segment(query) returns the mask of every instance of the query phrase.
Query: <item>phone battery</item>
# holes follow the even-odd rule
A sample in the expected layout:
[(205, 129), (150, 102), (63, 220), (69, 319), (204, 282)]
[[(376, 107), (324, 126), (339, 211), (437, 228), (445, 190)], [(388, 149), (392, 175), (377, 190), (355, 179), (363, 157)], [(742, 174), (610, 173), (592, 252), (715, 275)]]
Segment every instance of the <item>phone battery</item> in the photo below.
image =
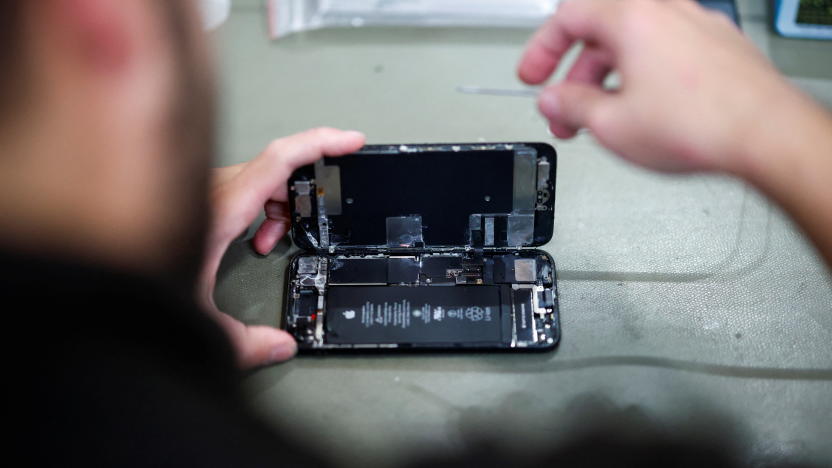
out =
[(428, 344), (493, 345), (511, 341), (510, 331), (507, 338), (503, 326), (500, 288), (496, 286), (443, 286), (421, 287), (397, 286), (336, 286), (328, 289), (326, 297), (326, 332), (325, 341), (335, 344)]
[(514, 307), (515, 325), (517, 340), (523, 342), (529, 342), (534, 340), (534, 329), (535, 323), (533, 317), (532, 289), (518, 289), (514, 291)]

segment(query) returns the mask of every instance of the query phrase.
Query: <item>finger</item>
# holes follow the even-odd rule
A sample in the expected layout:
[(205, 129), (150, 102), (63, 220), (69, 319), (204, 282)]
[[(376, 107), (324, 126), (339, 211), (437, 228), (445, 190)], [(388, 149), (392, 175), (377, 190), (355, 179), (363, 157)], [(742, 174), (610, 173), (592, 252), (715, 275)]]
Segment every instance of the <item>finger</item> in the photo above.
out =
[(264, 208), (265, 214), (267, 218), (275, 220), (284, 220), (288, 221), (290, 218), (288, 210), (288, 204), (285, 202), (279, 202), (270, 200), (265, 203)]
[(540, 112), (550, 121), (550, 130), (556, 135), (563, 138), (573, 137), (579, 128), (592, 126), (593, 117), (603, 111), (604, 106), (609, 105), (613, 97), (608, 93), (596, 86), (575, 82), (563, 82), (547, 88), (541, 93), (538, 104)]
[(579, 129), (570, 126), (565, 124), (560, 123), (556, 121), (549, 121), (549, 132), (553, 135), (559, 138), (564, 139), (568, 139), (573, 138), (577, 134)]
[(237, 354), (238, 363), (243, 368), (251, 368), (281, 362), (289, 359), (295, 355), (297, 351), (296, 341), (287, 332), (266, 326), (247, 326), (229, 315), (215, 311), (215, 315), (230, 338)]
[(557, 11), (533, 36), (527, 45), (523, 56), (518, 67), (518, 75), (522, 81), (531, 84), (539, 84), (546, 80), (553, 72), (563, 56), (577, 40), (583, 40), (614, 51), (618, 49), (618, 43), (621, 31), (616, 25), (617, 18), (621, 13), (621, 2), (613, 2), (601, 0), (573, 0), (561, 3)]
[(588, 84), (593, 84), (601, 87), (604, 81), (612, 69), (612, 59), (610, 55), (606, 50), (593, 46), (588, 46), (583, 49), (567, 75), (565, 80)]
[(282, 362), (292, 358), (297, 353), (297, 345), (293, 337), (287, 332), (266, 326), (246, 326), (245, 342), (240, 352), (240, 362), (243, 367), (248, 368)]
[(284, 202), (276, 202), (271, 200), (265, 203), (264, 210), (267, 218), (258, 228), (253, 239), (253, 244), (256, 251), (262, 255), (266, 255), (272, 251), (277, 243), (287, 233), (290, 220), (288, 209), (288, 204)]
[(265, 219), (256, 232), (252, 241), (255, 249), (260, 255), (266, 255), (271, 252), (279, 241), (287, 233), (289, 224), (287, 220), (281, 220)]
[[(611, 72), (611, 57), (607, 51), (594, 46), (585, 46), (570, 70), (566, 77), (566, 81), (581, 83), (597, 86), (600, 90), (606, 77)], [(549, 122), (549, 130), (554, 136), (565, 139), (574, 137), (577, 133), (579, 128), (554, 120)]]
[(296, 134), (276, 141), (273, 150), (281, 155), (281, 161), (292, 170), (307, 164), (312, 163), (324, 156), (338, 156), (357, 151), (364, 144), (366, 136), (362, 133), (355, 131), (347, 131), (326, 127), (320, 127)]
[[(294, 170), (302, 166), (313, 163), (325, 156), (339, 156), (355, 152), (365, 144), (365, 137), (362, 133), (354, 131), (344, 131), (332, 128), (323, 127), (310, 130), (277, 140), (270, 145), (265, 152), (254, 161), (250, 168), (251, 178), (255, 185), (252, 190), (265, 199), (286, 200), (286, 181)], [(263, 177), (263, 174), (272, 174), (272, 177)], [(274, 184), (277, 179), (282, 184)], [(279, 186), (280, 190), (276, 191)]]
[(338, 156), (356, 151), (362, 147), (366, 138), (360, 132), (344, 131), (328, 128), (318, 128), (272, 142), (262, 154), (247, 164), (227, 187), (226, 192), (232, 194), (228, 202), (228, 212), (223, 219), (229, 224), (241, 230), (256, 218), (260, 209), (268, 200), (287, 201), (287, 181), (293, 171), (303, 165), (311, 163), (324, 156)]
[(554, 71), (560, 61), (576, 40), (572, 37), (567, 35), (561, 24), (562, 18), (559, 14), (555, 14), (534, 34), (528, 43), (518, 66), (518, 77), (527, 84), (539, 84), (546, 80)]

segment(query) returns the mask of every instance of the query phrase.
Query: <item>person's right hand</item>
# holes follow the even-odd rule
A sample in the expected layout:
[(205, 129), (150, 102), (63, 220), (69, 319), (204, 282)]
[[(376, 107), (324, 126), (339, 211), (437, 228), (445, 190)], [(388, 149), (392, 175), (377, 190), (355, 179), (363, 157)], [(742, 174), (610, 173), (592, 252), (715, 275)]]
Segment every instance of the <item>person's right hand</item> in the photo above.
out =
[[(806, 99), (783, 79), (766, 59), (725, 15), (704, 9), (692, 0), (573, 0), (562, 2), (556, 14), (532, 37), (519, 66), (519, 78), (530, 84), (540, 84), (550, 76), (568, 49), (577, 41), (584, 41), (584, 49), (563, 82), (545, 88), (539, 99), (539, 109), (549, 121), (551, 130), (557, 137), (570, 138), (580, 128), (587, 127), (603, 145), (631, 161), (655, 169), (669, 171), (689, 171), (693, 170), (741, 172), (751, 151), (745, 144), (758, 140), (775, 115), (789, 115), (787, 109), (806, 104)], [(609, 91), (602, 88), (603, 81), (612, 69), (620, 74), (621, 88)]]
[[(581, 128), (588, 128), (603, 145), (631, 161), (653, 169), (669, 171), (718, 171), (734, 174), (752, 183), (783, 206), (803, 228), (832, 268), (832, 138), (832, 115), (788, 83), (724, 15), (708, 11), (691, 0), (566, 0), (531, 40), (519, 66), (519, 77), (530, 85), (545, 82), (575, 41), (584, 41), (584, 49), (563, 82), (547, 87), (540, 95), (539, 106), (557, 137), (570, 138)], [(603, 81), (612, 69), (620, 74), (621, 86), (614, 90), (603, 90)]]

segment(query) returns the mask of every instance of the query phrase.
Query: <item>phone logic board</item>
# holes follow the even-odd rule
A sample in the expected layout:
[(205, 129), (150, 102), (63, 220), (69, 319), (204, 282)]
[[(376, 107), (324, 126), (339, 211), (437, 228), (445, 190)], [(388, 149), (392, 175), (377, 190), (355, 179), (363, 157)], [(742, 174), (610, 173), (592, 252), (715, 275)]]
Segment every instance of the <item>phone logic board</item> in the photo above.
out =
[(330, 349), (441, 348), (503, 348), (548, 349), (555, 345), (559, 335), (553, 263), (543, 251), (523, 251), (514, 253), (422, 253), (401, 256), (377, 255), (300, 255), (292, 262), (288, 296), (286, 329), (295, 336), (301, 349), (324, 350)]

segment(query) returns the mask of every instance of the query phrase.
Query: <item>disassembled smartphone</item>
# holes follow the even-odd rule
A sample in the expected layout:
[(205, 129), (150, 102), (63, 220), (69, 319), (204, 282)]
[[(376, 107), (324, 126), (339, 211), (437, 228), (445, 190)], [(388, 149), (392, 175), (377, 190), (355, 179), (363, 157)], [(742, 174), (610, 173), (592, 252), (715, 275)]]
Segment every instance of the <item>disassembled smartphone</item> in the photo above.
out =
[(293, 239), (304, 251), (292, 259), (287, 270), (283, 327), (296, 338), (300, 352), (325, 352), (354, 350), (553, 350), (560, 337), (555, 265), (548, 253), (531, 248), (548, 243), (553, 233), (556, 153), (550, 145), (539, 143), (501, 143), (497, 144), (371, 145), (352, 155), (325, 159), (297, 170), (289, 180)]

